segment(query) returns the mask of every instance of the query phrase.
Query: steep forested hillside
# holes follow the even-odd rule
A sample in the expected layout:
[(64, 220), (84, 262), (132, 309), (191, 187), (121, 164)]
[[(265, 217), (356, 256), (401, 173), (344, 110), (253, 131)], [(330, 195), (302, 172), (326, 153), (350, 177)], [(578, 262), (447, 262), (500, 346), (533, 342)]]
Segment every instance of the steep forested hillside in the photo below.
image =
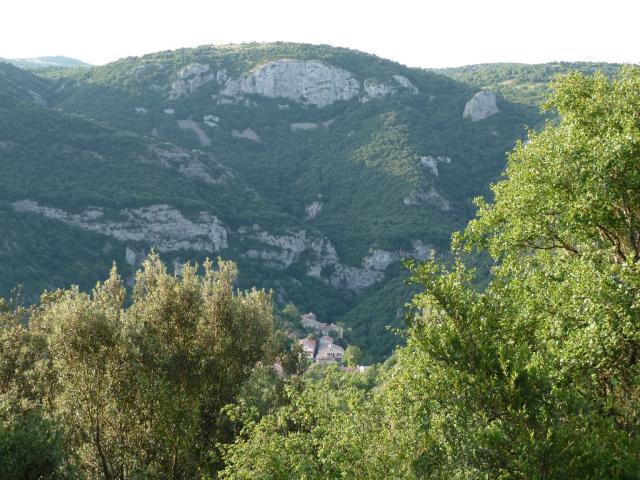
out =
[(114, 258), (131, 272), (154, 246), (168, 263), (219, 256), (236, 260), (241, 270), (240, 285), (272, 288), (277, 304), (293, 303), (327, 321), (343, 321), (350, 328), (351, 342), (361, 345), (373, 360), (387, 355), (400, 338), (385, 328), (403, 326), (402, 307), (409, 296), (403, 286), (402, 258), (423, 258), (446, 251), (451, 232), (462, 228), (475, 211), (471, 198), (485, 194), (504, 168), (504, 154), (524, 135), (525, 127), (539, 125), (538, 109), (488, 94), (478, 96), (479, 84), (460, 82), (437, 73), (407, 67), (360, 52), (323, 46), (278, 43), (237, 45), (168, 51), (119, 61), (100, 67), (50, 70), (37, 77), (5, 64), (0, 67), (0, 90), (3, 94), (0, 121), (1, 208), (7, 225), (12, 224), (0, 253), (6, 265), (0, 280), (3, 296), (19, 282), (27, 295), (76, 281), (88, 288)]

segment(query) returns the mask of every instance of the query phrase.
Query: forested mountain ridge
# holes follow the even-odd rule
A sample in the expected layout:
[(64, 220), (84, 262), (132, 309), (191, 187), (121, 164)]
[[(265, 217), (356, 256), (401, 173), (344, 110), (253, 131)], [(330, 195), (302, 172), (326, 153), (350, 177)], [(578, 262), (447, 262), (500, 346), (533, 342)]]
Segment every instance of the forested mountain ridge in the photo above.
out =
[(6, 59), (0, 58), (0, 61), (12, 64), (22, 69), (36, 71), (53, 70), (76, 67), (88, 66), (90, 65), (78, 59), (62, 56), (42, 56), (44, 57), (24, 58), (18, 58)]
[(511, 101), (535, 106), (539, 106), (546, 98), (550, 91), (549, 85), (555, 76), (565, 74), (571, 71), (579, 71), (589, 75), (599, 71), (610, 77), (614, 76), (622, 65), (598, 62), (555, 62), (543, 64), (499, 63), (481, 64), (450, 68), (434, 69), (433, 72), (441, 73), (459, 81), (484, 89), (490, 90), (500, 94)]
[[(541, 120), (536, 108), (509, 102), (500, 97), (477, 97), (478, 88), (432, 72), (407, 67), (363, 53), (324, 46), (292, 44), (251, 44), (178, 50), (125, 59), (100, 67), (47, 71), (45, 79), (2, 65), (0, 92), (6, 92), (0, 130), (2, 173), (7, 185), (0, 200), (10, 233), (0, 251), (8, 266), (0, 281), (4, 295), (16, 283), (23, 283), (26, 294), (75, 282), (89, 288), (114, 258), (131, 273), (152, 246), (157, 248), (168, 263), (218, 256), (234, 259), (240, 265), (240, 285), (272, 288), (278, 304), (291, 302), (327, 321), (343, 321), (351, 328), (352, 342), (360, 345), (376, 360), (388, 354), (399, 339), (383, 327), (403, 325), (402, 306), (411, 295), (402, 285), (401, 257), (423, 258), (446, 250), (451, 232), (462, 228), (475, 211), (470, 199), (488, 192), (489, 183), (497, 179), (504, 166), (504, 155), (525, 132), (524, 125), (537, 126)], [(36, 105), (31, 91), (38, 93), (43, 101)]]

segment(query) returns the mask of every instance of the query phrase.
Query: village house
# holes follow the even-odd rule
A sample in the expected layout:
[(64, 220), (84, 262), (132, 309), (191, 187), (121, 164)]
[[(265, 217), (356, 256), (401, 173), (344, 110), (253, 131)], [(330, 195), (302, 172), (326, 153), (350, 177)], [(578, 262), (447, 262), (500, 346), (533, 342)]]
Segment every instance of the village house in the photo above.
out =
[(319, 330), (323, 324), (317, 321), (314, 313), (311, 312), (301, 315), (300, 319), (300, 323), (302, 327), (308, 330)]
[(341, 362), (344, 355), (345, 351), (342, 347), (333, 343), (328, 343), (330, 344), (321, 345), (318, 350), (316, 357), (316, 363), (322, 364), (323, 363)]
[(303, 354), (313, 362), (321, 364), (332, 363), (341, 363), (344, 355), (345, 351), (341, 346), (335, 344), (332, 336), (324, 335), (317, 340), (312, 338), (299, 339), (298, 343), (302, 346)]
[(301, 326), (307, 330), (315, 331), (319, 335), (325, 336), (330, 334), (332, 331), (336, 333), (339, 338), (343, 338), (344, 333), (344, 329), (341, 327), (332, 323), (333, 324), (328, 324), (317, 321), (316, 315), (311, 312), (301, 315), (300, 320)]
[(309, 359), (313, 360), (316, 355), (316, 345), (317, 343), (315, 339), (310, 338), (300, 339), (299, 342), (302, 346), (303, 352)]

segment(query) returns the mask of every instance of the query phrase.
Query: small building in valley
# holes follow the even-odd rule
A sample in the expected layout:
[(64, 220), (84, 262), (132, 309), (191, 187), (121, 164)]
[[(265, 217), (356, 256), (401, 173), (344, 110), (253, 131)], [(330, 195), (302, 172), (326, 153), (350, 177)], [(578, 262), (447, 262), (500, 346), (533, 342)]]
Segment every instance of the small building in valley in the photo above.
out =
[(316, 347), (317, 343), (315, 339), (309, 338), (305, 338), (298, 341), (302, 345), (303, 352), (309, 359), (313, 360), (316, 355)]
[(330, 363), (334, 362), (341, 363), (344, 355), (345, 351), (342, 347), (333, 343), (328, 344), (320, 346), (317, 353), (316, 358), (316, 363)]

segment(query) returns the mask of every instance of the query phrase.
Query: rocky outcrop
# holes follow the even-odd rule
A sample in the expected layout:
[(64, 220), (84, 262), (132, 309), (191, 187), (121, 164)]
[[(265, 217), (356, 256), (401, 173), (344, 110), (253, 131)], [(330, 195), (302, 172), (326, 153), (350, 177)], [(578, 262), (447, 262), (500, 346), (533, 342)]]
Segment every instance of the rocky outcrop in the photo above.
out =
[(465, 105), (463, 114), (463, 118), (469, 118), (473, 121), (479, 121), (490, 117), (499, 112), (497, 105), (496, 97), (494, 93), (489, 91), (480, 91), (473, 96)]
[(408, 206), (426, 204), (431, 204), (438, 207), (444, 211), (449, 211), (451, 208), (449, 201), (432, 187), (431, 186), (427, 192), (422, 189), (414, 190), (408, 196), (403, 199), (403, 203)]
[(362, 98), (362, 102), (366, 102), (372, 99), (379, 98), (398, 93), (399, 89), (403, 90), (410, 94), (414, 95), (419, 93), (418, 89), (412, 84), (410, 80), (403, 76), (399, 75), (393, 75), (389, 81), (380, 83), (372, 79), (366, 79), (364, 83), (364, 95)]
[(420, 165), (430, 170), (434, 176), (438, 176), (438, 163), (450, 164), (452, 160), (448, 157), (444, 156), (434, 156), (428, 155), (430, 156), (422, 156), (420, 159)]
[(220, 121), (220, 117), (213, 115), (205, 115), (203, 118), (203, 122), (208, 126), (213, 127), (217, 127)]
[[(111, 237), (120, 241), (132, 241), (143, 242), (162, 252), (189, 250), (208, 252), (216, 252), (228, 247), (227, 230), (215, 216), (207, 212), (200, 212), (195, 222), (182, 215), (180, 211), (168, 205), (153, 205), (136, 209), (123, 209), (116, 213), (96, 207), (90, 207), (81, 213), (75, 214), (59, 209), (40, 205), (31, 199), (12, 203), (16, 211), (33, 213), (57, 220), (69, 225)], [(113, 219), (115, 213), (123, 219), (117, 220)]]
[(367, 79), (364, 83), (364, 88), (365, 94), (362, 101), (365, 102), (371, 99), (377, 98), (396, 93), (397, 90), (393, 87), (387, 84), (377, 82), (371, 79)]
[(413, 248), (413, 252), (409, 255), (404, 256), (409, 256), (418, 260), (423, 261), (432, 256), (436, 252), (433, 248), (429, 246), (424, 244), (421, 240), (413, 240), (412, 243)]
[(424, 261), (435, 251), (429, 246), (424, 244), (419, 240), (414, 240), (412, 243), (413, 250), (409, 251), (400, 250), (398, 251), (391, 251), (379, 249), (375, 249), (371, 250), (369, 255), (364, 258), (362, 264), (364, 268), (379, 271), (384, 271), (392, 264), (398, 262), (403, 258), (414, 258), (418, 260)]
[(182, 68), (177, 74), (177, 78), (173, 83), (169, 94), (169, 98), (174, 100), (186, 95), (193, 93), (205, 84), (216, 79), (216, 75), (210, 71), (210, 66), (197, 63), (193, 63)]
[(329, 279), (329, 283), (335, 288), (344, 288), (352, 290), (361, 290), (370, 286), (380, 281), (384, 278), (384, 272), (372, 270), (369, 269), (336, 264), (333, 273)]
[(306, 218), (308, 219), (312, 219), (314, 218), (319, 214), (323, 207), (323, 203), (318, 201), (315, 201), (310, 204), (306, 206), (305, 207)]
[(283, 269), (288, 267), (299, 259), (300, 255), (304, 252), (308, 253), (312, 258), (314, 264), (322, 266), (337, 263), (338, 259), (337, 252), (329, 240), (325, 238), (314, 237), (307, 234), (306, 230), (301, 230), (284, 235), (273, 235), (266, 231), (259, 231), (250, 237), (255, 240), (259, 241), (269, 248), (262, 250), (253, 249), (243, 255), (249, 258), (266, 260), (272, 267)]
[(177, 120), (177, 124), (180, 129), (189, 129), (193, 131), (196, 135), (198, 139), (202, 146), (210, 146), (211, 142), (210, 138), (206, 134), (201, 128), (198, 123), (190, 119), (184, 119), (180, 120)]
[(335, 119), (331, 119), (326, 121), (316, 123), (314, 122), (299, 122), (290, 124), (290, 131), (311, 130), (316, 129), (321, 127), (328, 128), (332, 124)]
[(296, 123), (291, 123), (290, 126), (290, 130), (292, 131), (307, 130), (311, 130), (316, 129), (320, 127), (320, 124), (311, 122), (298, 122)]
[(228, 79), (225, 85), (220, 92), (223, 96), (232, 97), (255, 94), (270, 98), (283, 98), (302, 103), (323, 107), (341, 100), (349, 100), (359, 94), (359, 81), (349, 72), (317, 60), (298, 60), (282, 59), (261, 65), (235, 79)]
[(260, 142), (261, 140), (257, 133), (253, 130), (250, 127), (242, 131), (236, 130), (235, 129), (231, 131), (232, 136), (237, 138), (241, 138), (249, 140), (256, 142)]
[(409, 92), (409, 93), (414, 94), (418, 94), (419, 92), (418, 88), (408, 79), (405, 77), (401, 75), (393, 75), (393, 77), (398, 84), (399, 84)]
[(150, 147), (150, 155), (140, 160), (146, 163), (150, 163), (175, 170), (185, 176), (199, 180), (212, 185), (219, 185), (224, 183), (232, 174), (218, 163), (214, 164), (217, 170), (223, 170), (220, 175), (214, 177), (210, 172), (205, 160), (209, 163), (213, 163), (214, 159), (202, 153), (190, 152), (169, 144), (163, 144), (165, 147), (155, 146)]
[(400, 255), (398, 252), (394, 252), (378, 249), (374, 249), (368, 256), (364, 258), (362, 263), (365, 268), (379, 271), (383, 271), (390, 265), (400, 260)]

